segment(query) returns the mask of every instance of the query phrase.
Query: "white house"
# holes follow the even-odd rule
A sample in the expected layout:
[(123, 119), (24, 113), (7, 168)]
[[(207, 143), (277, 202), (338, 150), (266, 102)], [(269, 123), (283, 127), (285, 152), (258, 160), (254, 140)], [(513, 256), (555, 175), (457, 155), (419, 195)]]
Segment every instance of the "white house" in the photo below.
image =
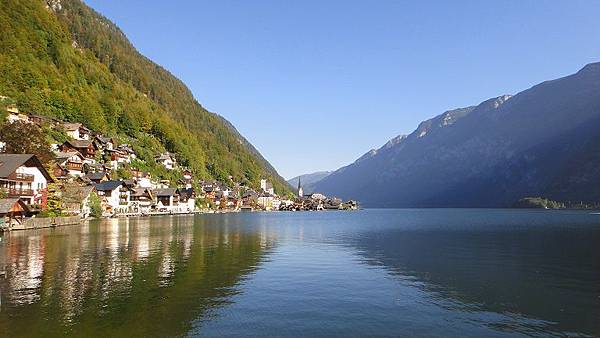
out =
[(90, 130), (85, 127), (80, 123), (64, 123), (63, 122), (62, 127), (66, 133), (68, 135), (74, 139), (77, 140), (89, 140), (90, 138)]
[(272, 195), (274, 195), (274, 189), (272, 183), (268, 181), (265, 179), (261, 179), (260, 184), (261, 189), (266, 193)]
[(156, 162), (161, 163), (165, 168), (169, 170), (173, 170), (176, 166), (176, 160), (174, 155), (170, 153), (167, 152), (155, 157)]
[(38, 204), (44, 206), (48, 183), (52, 183), (53, 179), (36, 156), (31, 154), (0, 154), (0, 189), (5, 191), (9, 197), (18, 197), (28, 204)]
[(188, 188), (184, 189), (178, 189), (178, 192), (180, 197), (178, 211), (183, 212), (190, 213), (195, 211), (195, 193), (193, 188)]
[(263, 193), (258, 196), (257, 201), (257, 205), (264, 210), (265, 210), (269, 211), (274, 209), (273, 202), (274, 200), (274, 196), (270, 194), (267, 193)]
[(101, 199), (103, 211), (103, 215), (110, 215), (128, 212), (129, 208), (131, 190), (121, 181), (112, 180), (99, 183), (95, 186), (97, 192)]

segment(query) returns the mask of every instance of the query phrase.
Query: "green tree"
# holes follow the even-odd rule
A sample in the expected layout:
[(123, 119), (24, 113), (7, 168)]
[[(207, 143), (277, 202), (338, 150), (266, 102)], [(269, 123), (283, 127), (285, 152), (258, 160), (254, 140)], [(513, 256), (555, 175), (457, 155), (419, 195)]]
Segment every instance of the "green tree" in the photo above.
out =
[(36, 125), (19, 121), (12, 123), (6, 122), (0, 126), (0, 141), (5, 142), (6, 146), (5, 153), (26, 154), (34, 154), (47, 166), (54, 158), (51, 148), (46, 136), (42, 131), (40, 127)]
[(89, 199), (90, 211), (90, 215), (93, 217), (98, 218), (102, 216), (102, 212), (101, 201), (99, 197), (96, 192), (92, 192), (90, 195)]

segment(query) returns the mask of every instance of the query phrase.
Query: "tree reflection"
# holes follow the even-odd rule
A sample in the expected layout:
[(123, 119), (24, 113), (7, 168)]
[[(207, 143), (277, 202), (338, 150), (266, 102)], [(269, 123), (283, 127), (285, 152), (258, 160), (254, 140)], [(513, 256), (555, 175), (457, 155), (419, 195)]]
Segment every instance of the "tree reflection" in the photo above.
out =
[(210, 310), (228, 302), (228, 297), (237, 292), (236, 285), (249, 273), (255, 270), (265, 256), (274, 245), (274, 237), (260, 232), (243, 232), (240, 227), (230, 227), (226, 224), (217, 225), (200, 217), (182, 216), (172, 217), (129, 219), (114, 219), (91, 222), (83, 226), (10, 233), (5, 235), (0, 245), (0, 271), (6, 270), (6, 278), (0, 278), (1, 303), (0, 312), (0, 332), (13, 336), (62, 336), (66, 335), (89, 336), (102, 332), (103, 336), (166, 336), (183, 335), (189, 330), (192, 320), (209, 315)]

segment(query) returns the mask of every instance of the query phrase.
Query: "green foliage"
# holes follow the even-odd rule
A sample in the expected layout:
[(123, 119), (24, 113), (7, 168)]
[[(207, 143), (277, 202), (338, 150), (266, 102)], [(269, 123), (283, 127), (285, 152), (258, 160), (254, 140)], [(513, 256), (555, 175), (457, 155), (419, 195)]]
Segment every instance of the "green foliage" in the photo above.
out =
[(208, 209), (212, 209), (210, 210), (216, 209), (216, 204), (211, 199), (197, 198), (195, 201), (195, 205), (197, 209), (203, 210)]
[(121, 179), (125, 180), (127, 179), (131, 179), (132, 177), (131, 173), (130, 172), (127, 168), (123, 166), (119, 166), (113, 173), (113, 175), (112, 179), (117, 179), (115, 180)]
[(63, 207), (62, 209), (63, 203), (60, 194), (55, 183), (50, 183), (52, 184), (48, 184), (48, 190), (49, 192), (47, 202), (47, 206), (46, 210), (42, 210), (38, 215), (38, 217), (58, 217), (62, 215)]
[(286, 183), (264, 159), (221, 117), (206, 110), (196, 101), (187, 87), (167, 71), (141, 55), (116, 26), (78, 0), (61, 0), (62, 9), (57, 14), (47, 9), (41, 0), (5, 0), (0, 9), (0, 94), (16, 99), (20, 110), (65, 120), (81, 122), (93, 130), (130, 141), (135, 150), (142, 150), (140, 158), (150, 166), (157, 152), (166, 150), (177, 154), (179, 163), (193, 170), (198, 178), (225, 180), (231, 174), (236, 181), (248, 181), (253, 186), (257, 186), (260, 178), (269, 178), (278, 192), (283, 193), (290, 190)]
[(55, 158), (50, 149), (50, 143), (41, 128), (36, 125), (19, 121), (12, 123), (5, 122), (0, 125), (0, 140), (6, 143), (6, 153), (27, 154), (35, 154), (43, 163), (47, 164)]
[(90, 216), (97, 218), (101, 217), (102, 216), (102, 212), (101, 201), (99, 197), (95, 191), (90, 194), (89, 199), (90, 212)]

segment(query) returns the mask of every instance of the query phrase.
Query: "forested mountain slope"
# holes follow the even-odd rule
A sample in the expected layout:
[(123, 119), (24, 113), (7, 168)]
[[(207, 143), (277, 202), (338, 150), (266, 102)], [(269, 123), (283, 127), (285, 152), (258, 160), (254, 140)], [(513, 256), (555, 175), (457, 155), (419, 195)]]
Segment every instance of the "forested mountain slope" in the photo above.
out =
[(199, 177), (225, 180), (231, 174), (235, 180), (257, 185), (261, 177), (271, 178), (277, 191), (287, 192), (290, 188), (265, 159), (223, 118), (204, 109), (181, 81), (164, 69), (139, 53), (117, 26), (78, 0), (4, 0), (0, 10), (0, 94), (15, 99), (20, 110), (57, 118), (62, 120), (84, 122), (90, 129), (130, 141), (137, 149), (143, 159), (149, 160), (157, 151), (166, 150), (177, 153), (181, 163), (192, 168)]

